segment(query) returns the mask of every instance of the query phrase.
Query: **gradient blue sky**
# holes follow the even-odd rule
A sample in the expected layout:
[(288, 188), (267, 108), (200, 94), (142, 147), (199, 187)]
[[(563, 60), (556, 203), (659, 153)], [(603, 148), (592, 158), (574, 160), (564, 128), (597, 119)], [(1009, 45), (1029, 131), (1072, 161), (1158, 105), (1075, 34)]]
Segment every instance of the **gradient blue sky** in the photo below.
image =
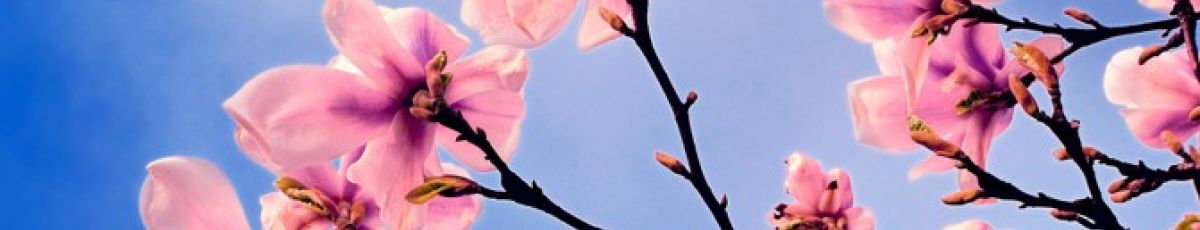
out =
[[(0, 67), (0, 134), (0, 175), (4, 175), (0, 229), (138, 229), (137, 194), (147, 161), (178, 153), (215, 161), (231, 178), (253, 225), (258, 223), (258, 196), (272, 190), (272, 176), (241, 154), (232, 141), (232, 121), (220, 110), (220, 103), (250, 77), (273, 66), (296, 63), (323, 63), (336, 52), (327, 40), (319, 13), (320, 1), (267, 0), (247, 1), (9, 1), (1, 8)], [(849, 82), (877, 73), (869, 46), (853, 41), (827, 24), (817, 0), (654, 0), (650, 14), (660, 55), (680, 88), (701, 92), (693, 119), (707, 175), (716, 191), (728, 194), (735, 225), (747, 229), (766, 229), (766, 216), (776, 203), (790, 201), (782, 188), (784, 158), (793, 151), (808, 152), (829, 167), (843, 167), (852, 174), (857, 204), (874, 209), (880, 229), (935, 229), (970, 218), (983, 218), (1004, 229), (1059, 229), (1077, 226), (1048, 218), (1045, 210), (1018, 210), (1012, 202), (984, 207), (946, 207), (937, 198), (955, 189), (952, 174), (940, 174), (909, 182), (904, 173), (928, 154), (892, 155), (858, 144), (853, 137), (845, 88)], [(715, 225), (690, 186), (652, 161), (653, 151), (681, 152), (670, 114), (646, 64), (630, 41), (618, 40), (587, 54), (576, 51), (574, 42), (579, 11), (562, 35), (543, 48), (531, 52), (532, 68), (526, 91), (528, 111), (518, 154), (510, 164), (527, 179), (536, 179), (559, 204), (597, 225), (617, 229), (708, 229)], [(1064, 84), (1068, 113), (1083, 121), (1083, 141), (1125, 159), (1143, 159), (1159, 167), (1176, 161), (1170, 154), (1146, 149), (1131, 137), (1113, 105), (1105, 101), (1100, 81), (1109, 56), (1122, 48), (1159, 42), (1155, 34), (1115, 40), (1085, 49), (1069, 59)], [(1075, 166), (1050, 160), (1050, 152), (1059, 146), (1044, 129), (1025, 116), (1017, 116), (1012, 127), (994, 143), (990, 163), (995, 172), (1027, 189), (1064, 197), (1081, 197), (1086, 191)], [(1121, 24), (1165, 17), (1138, 6), (1135, 1), (1054, 1), (1010, 0), (997, 6), (1005, 13), (1076, 26), (1058, 13), (1065, 6), (1078, 6), (1107, 24)], [(1163, 229), (1173, 225), (1182, 212), (1199, 210), (1191, 187), (1175, 183), (1115, 208), (1125, 224), (1136, 229)], [(560, 229), (566, 226), (542, 213), (506, 202), (487, 202), (476, 229)], [(482, 47), (477, 35), (460, 24), (457, 0), (382, 1), (389, 6), (414, 5), (430, 9), (473, 38), (472, 50)], [(1117, 178), (1111, 169), (1102, 168), (1099, 175), (1104, 184)], [(1006, 38), (1028, 40), (1033, 34), (1015, 31)], [(495, 187), (496, 175), (476, 175), (478, 179)]]

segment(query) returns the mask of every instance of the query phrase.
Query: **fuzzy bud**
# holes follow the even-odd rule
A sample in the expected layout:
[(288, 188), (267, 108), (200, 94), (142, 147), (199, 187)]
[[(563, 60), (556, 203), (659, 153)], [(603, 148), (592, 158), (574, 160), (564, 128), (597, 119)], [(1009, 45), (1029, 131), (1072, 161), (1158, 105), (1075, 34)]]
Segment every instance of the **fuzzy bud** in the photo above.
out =
[(1197, 107), (1193, 109), (1188, 113), (1188, 117), (1190, 121), (1200, 121), (1200, 107)]
[(1078, 219), (1079, 218), (1079, 214), (1075, 212), (1058, 209), (1052, 209), (1049, 214), (1056, 219), (1069, 221)]
[(1183, 146), (1180, 140), (1173, 132), (1169, 131), (1163, 131), (1160, 135), (1161, 139), (1172, 153), (1183, 153)]
[(1033, 115), (1039, 112), (1039, 108), (1037, 103), (1030, 93), (1028, 89), (1020, 79), (1020, 75), (1013, 74), (1009, 76), (1009, 86), (1014, 98), (1021, 107), (1026, 114)]
[(978, 199), (982, 197), (983, 191), (978, 189), (965, 189), (946, 196), (941, 199), (942, 202), (948, 205), (961, 205), (973, 202)]
[(1085, 24), (1092, 25), (1100, 25), (1098, 21), (1097, 21), (1091, 16), (1085, 12), (1081, 10), (1074, 8), (1069, 7), (1064, 10), (1064, 14), (1076, 20)]
[(598, 11), (600, 16), (613, 30), (618, 31), (624, 31), (629, 29), (623, 20), (614, 12), (604, 7), (600, 7)]
[(1182, 33), (1176, 33), (1168, 38), (1167, 42), (1162, 45), (1152, 45), (1142, 50), (1142, 53), (1140, 53), (1138, 60), (1139, 65), (1145, 64), (1148, 60), (1165, 52), (1169, 50), (1179, 46), (1183, 44), (1185, 40)]
[(1022, 66), (1029, 70), (1049, 89), (1054, 89), (1058, 88), (1058, 77), (1048, 57), (1037, 47), (1019, 42), (1014, 42), (1015, 46), (1012, 51)]
[(966, 13), (969, 9), (972, 4), (969, 0), (941, 0), (940, 7), (941, 11), (948, 15), (960, 15)]
[(659, 152), (655, 152), (655, 158), (660, 164), (668, 169), (674, 173), (683, 176), (687, 176), (689, 173), (685, 166), (675, 157), (661, 151), (657, 151)]
[[(1094, 159), (1098, 156), (1096, 155), (1102, 154), (1098, 150), (1092, 147), (1086, 147), (1086, 146), (1082, 148), (1084, 156), (1089, 160)], [(1061, 161), (1068, 160), (1072, 158), (1065, 148), (1060, 148), (1054, 152), (1054, 159)]]
[(908, 119), (909, 124), (910, 138), (915, 142), (925, 147), (940, 156), (950, 158), (956, 157), (961, 154), (961, 150), (958, 146), (943, 139), (935, 132), (922, 120), (919, 117), (910, 115)]
[(685, 106), (690, 107), (695, 104), (698, 99), (698, 94), (694, 91), (689, 91), (686, 97), (686, 99), (684, 103)]
[(416, 204), (423, 204), (438, 196), (455, 197), (474, 194), (478, 193), (482, 189), (477, 183), (467, 178), (460, 176), (448, 174), (436, 177), (427, 178), (424, 183), (412, 189), (406, 194), (405, 199), (411, 203)]

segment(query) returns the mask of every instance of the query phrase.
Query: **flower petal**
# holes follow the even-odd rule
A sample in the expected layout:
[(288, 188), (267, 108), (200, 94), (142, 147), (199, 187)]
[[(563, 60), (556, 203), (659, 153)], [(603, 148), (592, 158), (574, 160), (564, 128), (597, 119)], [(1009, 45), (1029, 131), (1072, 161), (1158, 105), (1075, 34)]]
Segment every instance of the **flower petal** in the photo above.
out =
[(367, 148), (361, 159), (350, 166), (347, 179), (357, 184), (365, 194), (371, 194), (381, 209), (382, 224), (390, 229), (415, 229), (419, 227), (423, 218), (423, 211), (407, 201), (404, 196), (413, 188), (424, 182), (424, 165), (426, 158), (433, 155), (433, 126), (406, 114), (399, 114), (391, 130), (386, 134), (368, 143)]
[(790, 155), (785, 163), (788, 165), (787, 172), (787, 178), (784, 182), (784, 186), (786, 190), (796, 201), (789, 209), (796, 214), (802, 215), (807, 214), (816, 214), (821, 201), (821, 197), (828, 185), (828, 181), (821, 169), (821, 163), (801, 153), (797, 152)]
[[(327, 162), (337, 156), (347, 153), (384, 132), (396, 114), (397, 104), (387, 95), (371, 88), (362, 80), (348, 73), (317, 66), (285, 66), (269, 70), (252, 79), (224, 103), (225, 111), (235, 119), (239, 127), (237, 138), (244, 151), (257, 160), (266, 160), (259, 163), (273, 170), (286, 170), (290, 167)], [(258, 155), (269, 156), (264, 159)]]
[[(1123, 50), (1114, 55), (1108, 64), (1103, 82), (1106, 96), (1112, 103), (1129, 108), (1184, 109), (1191, 109), (1200, 104), (1200, 84), (1197, 84), (1197, 77), (1191, 72), (1193, 65), (1184, 51), (1170, 51), (1149, 60), (1144, 65), (1139, 65), (1137, 61), (1143, 49), (1139, 47)], [(1186, 117), (1175, 118), (1180, 120)]]
[(446, 71), (453, 74), (452, 82), (447, 86), (446, 97), (447, 102), (453, 103), (476, 94), (492, 91), (501, 91), (517, 93), (522, 92), (529, 70), (529, 61), (525, 51), (507, 46), (490, 46), (478, 52), (457, 62), (454, 62), (447, 66)]
[(454, 28), (430, 12), (416, 7), (407, 7), (392, 9), (380, 7), (385, 19), (401, 46), (409, 53), (411, 58), (422, 64), (410, 71), (405, 69), (405, 76), (424, 82), (425, 63), (431, 60), (440, 51), (446, 51), (448, 62), (455, 62), (466, 50), (469, 45), (469, 41), (467, 37), (461, 34)]
[[(459, 197), (438, 197), (431, 200), (426, 206), (425, 229), (439, 229), (443, 230), (462, 229), (469, 229), (475, 221), (482, 209), (482, 198), (478, 195), (470, 195)], [(444, 163), (440, 165), (447, 175), (448, 174), (471, 178), (469, 174), (463, 169), (453, 165)]]
[[(524, 105), (520, 95), (515, 93), (499, 91), (492, 91), (487, 93), (483, 93), (461, 100), (450, 106), (461, 112), (464, 118), (474, 126), (484, 130), (488, 139), (502, 159), (506, 161), (512, 157), (519, 142), (520, 132), (520, 125), (524, 115)], [(465, 142), (460, 142), (456, 140), (459, 133), (444, 127), (439, 127), (438, 136), (438, 143), (452, 154), (460, 162), (464, 164), (469, 168), (476, 171), (489, 171), (494, 169), (493, 165), (484, 158), (484, 153), (472, 144)]]
[(271, 192), (260, 197), (260, 204), (262, 208), (261, 217), (262, 229), (267, 230), (285, 230), (306, 229), (310, 230), (325, 229), (331, 229), (333, 223), (327, 220), (322, 216), (314, 212), (310, 209), (278, 192)]
[(577, 0), (464, 0), (460, 17), (466, 25), (478, 31), (486, 44), (496, 44), (509, 45), (527, 49), (538, 47), (544, 44), (556, 36), (563, 28), (577, 4)]
[[(1165, 14), (1170, 12), (1173, 8), (1176, 0), (1139, 0), (1139, 3), (1148, 8), (1152, 10), (1160, 12)], [(1194, 6), (1200, 6), (1200, 0), (1192, 0), (1191, 3)]]
[(208, 229), (249, 229), (243, 210), (233, 187), (222, 172), (213, 164), (203, 159), (191, 157), (172, 156), (158, 159), (147, 165), (148, 174), (142, 186), (139, 201), (140, 214), (145, 228), (153, 230), (161, 229), (182, 230), (193, 229), (197, 230)]
[(908, 114), (906, 105), (903, 101), (906, 97), (902, 78), (895, 76), (875, 76), (850, 83), (848, 89), (852, 113), (852, 118), (856, 139), (865, 144), (892, 152), (911, 151), (918, 146), (908, 137), (907, 118)]
[(861, 207), (853, 207), (846, 211), (847, 225), (847, 230), (874, 230), (875, 225), (875, 221), (873, 212), (869, 209)]
[(944, 230), (992, 230), (993, 228), (988, 224), (984, 220), (972, 219), (971, 220), (967, 220), (956, 224), (947, 226), (942, 229)]
[[(853, 204), (854, 198), (852, 187), (852, 183), (850, 177), (846, 171), (839, 168), (833, 168), (826, 174), (829, 181), (837, 183), (837, 187), (833, 193), (826, 193), (823, 195), (821, 200), (830, 200), (830, 204), (834, 205), (831, 207), (822, 207), (821, 212), (826, 213), (840, 214), (851, 208)], [(825, 197), (828, 195), (832, 195), (834, 197)]]
[(625, 22), (626, 26), (632, 29), (636, 29), (635, 23), (632, 16), (632, 7), (624, 0), (588, 0), (583, 16), (578, 36), (578, 49), (585, 52), (617, 38), (621, 35), (618, 31), (614, 30), (605, 20), (600, 17), (599, 9), (602, 7), (613, 12)]
[(323, 15), (327, 27), (327, 31), (335, 47), (373, 82), (373, 86), (382, 91), (395, 95), (404, 92), (406, 86), (402, 70), (421, 74), (424, 70), (423, 62), (408, 55), (401, 55), (408, 53), (397, 41), (394, 35), (390, 31), (374, 2), (370, 0), (328, 0), (323, 8)]
[(1167, 109), (1153, 108), (1134, 108), (1122, 110), (1122, 114), (1130, 131), (1144, 144), (1152, 148), (1162, 149), (1167, 147), (1160, 137), (1161, 133), (1165, 131), (1171, 131), (1180, 138), (1186, 140), (1196, 133), (1200, 127), (1200, 123), (1190, 121), (1187, 117), (1190, 110)]
[(909, 0), (823, 0), (822, 3), (827, 19), (838, 29), (859, 41), (870, 42), (908, 34), (909, 30), (916, 20), (931, 13), (929, 8), (915, 4)]

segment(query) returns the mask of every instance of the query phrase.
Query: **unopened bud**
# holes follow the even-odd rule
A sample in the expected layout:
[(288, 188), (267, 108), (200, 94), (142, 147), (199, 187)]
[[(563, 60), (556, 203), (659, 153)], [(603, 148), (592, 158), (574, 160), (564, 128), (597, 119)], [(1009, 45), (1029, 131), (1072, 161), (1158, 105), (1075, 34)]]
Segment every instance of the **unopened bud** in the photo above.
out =
[(1133, 191), (1127, 190), (1120, 190), (1118, 191), (1110, 194), (1110, 198), (1113, 202), (1118, 203), (1123, 203), (1128, 201), (1133, 198), (1134, 194)]
[(1085, 12), (1081, 10), (1074, 8), (1069, 7), (1064, 10), (1064, 14), (1076, 20), (1086, 24), (1093, 25), (1101, 25), (1095, 19)]
[(1140, 53), (1138, 60), (1139, 65), (1145, 64), (1148, 60), (1163, 53), (1167, 51), (1183, 44), (1185, 40), (1182, 33), (1176, 33), (1168, 38), (1167, 42), (1162, 45), (1152, 45), (1142, 50), (1142, 53)]
[(438, 196), (452, 197), (456, 197), (478, 193), (481, 189), (477, 183), (467, 178), (460, 176), (448, 174), (436, 177), (427, 178), (424, 183), (412, 189), (406, 194), (405, 199), (411, 203), (416, 204), (423, 204)]
[(1033, 115), (1039, 113), (1039, 108), (1037, 103), (1030, 93), (1028, 89), (1020, 79), (1020, 76), (1016, 74), (1009, 75), (1009, 86), (1014, 98), (1026, 114)]
[(659, 152), (655, 152), (655, 159), (662, 165), (674, 173), (683, 176), (687, 176), (689, 173), (685, 166), (675, 157), (661, 151), (657, 151)]
[(599, 7), (599, 13), (600, 17), (615, 31), (624, 31), (628, 29), (624, 21), (614, 12), (604, 7)]
[(1183, 147), (1181, 142), (1179, 138), (1172, 132), (1168, 130), (1169, 131), (1163, 131), (1160, 135), (1161, 139), (1172, 153), (1179, 153), (1183, 152)]
[(942, 202), (948, 205), (961, 205), (969, 203), (979, 199), (983, 193), (982, 190), (976, 189), (965, 189), (946, 196), (941, 199)]
[(686, 97), (686, 101), (684, 102), (685, 106), (689, 107), (693, 105), (698, 99), (698, 94), (694, 91), (689, 91)]
[[(1092, 147), (1088, 147), (1084, 146), (1082, 150), (1084, 157), (1089, 160), (1095, 159), (1100, 152), (1096, 149)], [(1071, 159), (1071, 156), (1065, 148), (1061, 148), (1056, 150), (1054, 154), (1054, 159), (1061, 161)]]
[(1200, 107), (1197, 107), (1193, 109), (1188, 113), (1188, 117), (1190, 121), (1196, 121), (1200, 120)]
[(1030, 71), (1049, 89), (1054, 89), (1058, 88), (1058, 76), (1047, 56), (1037, 47), (1019, 42), (1014, 42), (1015, 46), (1012, 51), (1017, 58), (1020, 64)]
[(955, 15), (937, 15), (930, 18), (926, 21), (924, 25), (930, 32), (935, 33), (940, 33), (944, 34), (948, 31), (946, 28), (952, 25), (959, 17)]
[(952, 15), (960, 15), (967, 12), (972, 3), (968, 0), (942, 0), (940, 4), (940, 8), (945, 14)]
[(327, 215), (332, 208), (330, 203), (326, 203), (330, 200), (319, 191), (311, 189), (306, 186), (301, 182), (293, 178), (287, 177), (280, 177), (274, 183), (276, 188), (284, 195), (290, 199), (298, 202), (310, 210), (322, 215)]
[(911, 115), (908, 117), (910, 137), (913, 141), (925, 147), (940, 156), (950, 158), (958, 157), (962, 150), (958, 146), (943, 139), (935, 132), (925, 122), (915, 115)]
[(1052, 209), (1049, 214), (1053, 217), (1060, 220), (1075, 220), (1079, 218), (1079, 214), (1075, 212), (1058, 209)]

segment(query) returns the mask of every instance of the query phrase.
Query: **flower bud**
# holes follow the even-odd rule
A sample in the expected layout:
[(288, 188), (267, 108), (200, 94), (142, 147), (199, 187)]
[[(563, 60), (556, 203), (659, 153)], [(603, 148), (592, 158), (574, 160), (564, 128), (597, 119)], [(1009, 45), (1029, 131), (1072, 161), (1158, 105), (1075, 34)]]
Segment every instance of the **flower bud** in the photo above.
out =
[(948, 205), (961, 205), (969, 203), (979, 199), (982, 195), (983, 191), (978, 189), (965, 189), (946, 196), (941, 199), (942, 202)]
[(1200, 107), (1197, 107), (1193, 109), (1188, 113), (1188, 117), (1190, 121), (1196, 121), (1200, 120)]
[(460, 176), (447, 174), (437, 177), (427, 178), (424, 183), (412, 189), (406, 194), (405, 199), (411, 203), (416, 204), (423, 204), (437, 196), (454, 197), (475, 194), (479, 192), (481, 188), (477, 183), (467, 178)]
[(1110, 198), (1113, 202), (1118, 203), (1123, 203), (1128, 201), (1133, 198), (1133, 192), (1129, 190), (1121, 190), (1117, 191), (1110, 194)]
[(941, 0), (940, 7), (941, 11), (948, 15), (960, 15), (966, 13), (969, 9), (972, 4), (969, 0)]
[(1087, 13), (1075, 8), (1068, 7), (1064, 10), (1064, 14), (1076, 20), (1089, 25), (1100, 25), (1098, 21), (1097, 21)]
[(599, 13), (600, 17), (615, 31), (624, 31), (630, 29), (626, 25), (624, 21), (614, 12), (604, 7), (599, 7)]
[(1041, 50), (1034, 46), (1018, 42), (1014, 42), (1015, 46), (1012, 51), (1022, 66), (1029, 70), (1049, 89), (1054, 89), (1058, 88), (1058, 76), (1048, 58)]
[(1033, 115), (1038, 113), (1039, 109), (1038, 105), (1035, 100), (1031, 95), (1028, 89), (1020, 79), (1020, 76), (1016, 74), (1012, 74), (1009, 78), (1009, 87), (1018, 105), (1020, 105), (1022, 109), (1026, 114)]
[(296, 179), (288, 177), (280, 177), (275, 182), (275, 187), (284, 195), (290, 199), (298, 202), (312, 211), (322, 215), (328, 215), (332, 209), (330, 202), (331, 200), (324, 196), (320, 191), (311, 189)]
[(925, 147), (940, 156), (950, 158), (958, 157), (962, 150), (956, 145), (949, 142), (943, 139), (930, 128), (925, 122), (915, 115), (911, 115), (908, 117), (910, 137), (913, 141)]
[[(1101, 154), (1096, 148), (1084, 146), (1082, 150), (1084, 155), (1086, 159), (1090, 160), (1096, 158), (1098, 154)], [(1071, 159), (1070, 155), (1065, 148), (1061, 148), (1056, 150), (1054, 154), (1054, 158), (1060, 161), (1067, 160)]]
[(1163, 131), (1160, 135), (1161, 139), (1172, 153), (1183, 153), (1183, 148), (1182, 144), (1177, 136), (1173, 132), (1169, 131)]
[(655, 158), (660, 164), (668, 169), (674, 173), (683, 176), (687, 176), (689, 173), (685, 166), (676, 158), (662, 151), (657, 151), (659, 152), (655, 152)]
[(1140, 53), (1138, 60), (1139, 65), (1145, 64), (1148, 60), (1165, 52), (1171, 49), (1182, 45), (1185, 40), (1182, 33), (1176, 33), (1168, 38), (1167, 42), (1162, 45), (1152, 45), (1142, 50), (1142, 53)]
[(694, 91), (689, 91), (686, 97), (686, 99), (684, 103), (685, 106), (689, 107), (693, 105), (698, 99), (698, 94)]
[(1058, 209), (1056, 208), (1057, 209), (1052, 209), (1049, 214), (1053, 217), (1060, 220), (1065, 220), (1069, 221), (1078, 219), (1079, 218), (1079, 214), (1075, 212)]
[(427, 63), (426, 76), (426, 85), (433, 96), (440, 99), (444, 94), (445, 89), (449, 83), (451, 76), (450, 74), (444, 74), (445, 67), (447, 66), (447, 56), (445, 50), (441, 50)]

